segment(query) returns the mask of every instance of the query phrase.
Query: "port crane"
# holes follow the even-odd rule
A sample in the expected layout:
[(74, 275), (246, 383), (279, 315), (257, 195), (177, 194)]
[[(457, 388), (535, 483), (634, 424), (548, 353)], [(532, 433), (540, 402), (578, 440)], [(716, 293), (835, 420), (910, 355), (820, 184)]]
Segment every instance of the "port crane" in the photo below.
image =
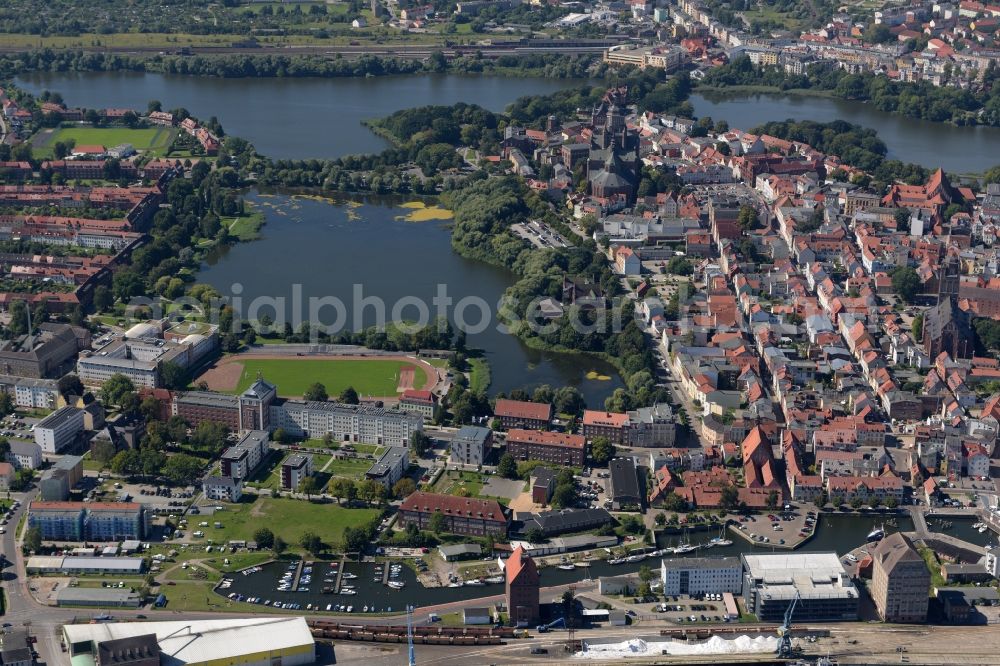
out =
[(797, 590), (792, 600), (785, 613), (783, 623), (777, 629), (778, 637), (777, 656), (781, 658), (788, 658), (792, 656), (791, 632), (791, 623), (795, 609), (800, 598), (800, 594)]
[(414, 666), (416, 665), (413, 637), (413, 606), (408, 604), (406, 608), (407, 618), (407, 631), (408, 653), (408, 666)]

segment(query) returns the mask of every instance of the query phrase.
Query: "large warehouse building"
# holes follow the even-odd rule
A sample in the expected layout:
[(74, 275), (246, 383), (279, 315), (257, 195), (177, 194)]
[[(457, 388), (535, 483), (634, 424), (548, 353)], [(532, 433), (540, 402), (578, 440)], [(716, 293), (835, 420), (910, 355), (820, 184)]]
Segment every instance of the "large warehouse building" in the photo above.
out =
[(295, 666), (314, 663), (316, 659), (315, 643), (303, 616), (283, 618), (260, 618), (81, 624), (63, 625), (63, 633), (73, 666), (103, 666), (101, 657), (109, 651), (114, 652), (126, 644), (134, 650), (151, 654), (155, 651), (166, 658), (162, 663), (193, 666)]

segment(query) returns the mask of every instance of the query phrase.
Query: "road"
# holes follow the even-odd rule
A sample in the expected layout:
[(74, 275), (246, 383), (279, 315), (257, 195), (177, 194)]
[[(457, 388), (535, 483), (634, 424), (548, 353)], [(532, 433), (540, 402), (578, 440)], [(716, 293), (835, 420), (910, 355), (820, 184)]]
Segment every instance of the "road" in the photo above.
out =
[[(356, 58), (368, 55), (388, 56), (407, 59), (425, 59), (438, 50), (447, 57), (479, 53), (484, 57), (497, 58), (502, 56), (547, 53), (567, 55), (571, 54), (602, 53), (609, 46), (620, 42), (601, 40), (599, 44), (586, 44), (568, 41), (563, 44), (551, 43), (524, 46), (507, 44), (449, 47), (442, 44), (401, 44), (385, 45), (375, 44), (353, 45), (291, 45), (269, 46), (193, 46), (184, 48), (183, 55), (276, 55), (293, 56), (297, 55), (340, 56), (348, 58)], [(82, 46), (71, 49), (87, 52), (144, 55), (154, 55), (166, 53), (180, 54), (177, 50), (164, 46)], [(30, 45), (0, 45), (0, 53), (13, 53), (35, 51), (38, 47)]]

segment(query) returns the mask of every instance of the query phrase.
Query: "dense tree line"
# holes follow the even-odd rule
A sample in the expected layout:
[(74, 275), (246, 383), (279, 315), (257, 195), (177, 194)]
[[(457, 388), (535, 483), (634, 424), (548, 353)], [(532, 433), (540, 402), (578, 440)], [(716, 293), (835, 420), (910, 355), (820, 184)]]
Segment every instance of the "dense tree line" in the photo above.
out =
[(521, 97), (509, 106), (508, 113), (512, 122), (539, 128), (551, 114), (561, 118), (573, 118), (578, 111), (588, 111), (600, 102), (608, 87), (628, 86), (628, 102), (637, 104), (640, 109), (663, 113), (671, 113), (686, 116), (693, 116), (693, 109), (687, 101), (691, 88), (691, 80), (686, 72), (679, 73), (664, 83), (661, 75), (653, 71), (626, 67), (615, 70), (606, 70), (606, 84), (595, 86), (584, 86), (557, 91), (550, 94)]
[[(704, 85), (714, 86), (761, 85), (785, 90), (800, 89), (825, 91), (843, 99), (869, 102), (879, 110), (908, 117), (940, 122), (952, 122), (959, 125), (974, 124), (1000, 125), (1000, 87), (977, 91), (946, 86), (935, 86), (926, 82), (907, 83), (890, 81), (887, 77), (868, 73), (852, 74), (836, 67), (835, 63), (819, 63), (811, 66), (805, 75), (788, 74), (776, 67), (760, 67), (753, 65), (748, 56), (740, 56), (727, 65), (710, 70), (703, 80)], [(995, 67), (992, 63), (986, 75), (986, 81), (995, 80)]]
[[(529, 217), (536, 218), (544, 205), (514, 177), (499, 177), (470, 183), (445, 197), (455, 214), (452, 245), (460, 254), (510, 269), (520, 279), (506, 291), (504, 312), (499, 313), (514, 334), (536, 346), (558, 350), (589, 352), (607, 358), (621, 370), (627, 389), (618, 389), (605, 405), (609, 409), (622, 410), (670, 399), (663, 390), (655, 387), (655, 360), (634, 317), (632, 303), (612, 300), (603, 323), (597, 319), (599, 313), (572, 308), (552, 325), (539, 329), (532, 308), (538, 299), (548, 297), (560, 299), (564, 276), (580, 276), (597, 283), (610, 300), (618, 293), (619, 285), (606, 260), (592, 241), (560, 249), (537, 250), (510, 231), (510, 226)], [(620, 330), (613, 325), (614, 320), (622, 323)]]
[(102, 0), (9, 0), (0, 6), (0, 31), (45, 36), (77, 36), (87, 33), (100, 35), (124, 32), (152, 33), (225, 34), (249, 35), (253, 29), (316, 35), (326, 27), (348, 22), (368, 5), (358, 0), (347, 3), (347, 11), (327, 7), (324, 3), (253, 6), (248, 7), (238, 0), (224, 0), (209, 4), (201, 0), (132, 0), (125, 2)]
[(270, 77), (323, 77), (327, 78), (377, 76), (453, 71), (474, 73), (497, 72), (509, 75), (544, 76), (552, 78), (582, 77), (587, 75), (594, 56), (586, 55), (535, 54), (525, 56), (506, 56), (495, 60), (473, 56), (465, 56), (448, 60), (437, 52), (425, 61), (385, 56), (364, 55), (356, 59), (313, 55), (258, 55), (238, 54), (193, 56), (160, 54), (146, 56), (67, 50), (41, 49), (0, 57), (0, 76), (7, 77), (30, 71), (52, 72), (73, 71), (103, 72), (108, 71), (150, 72), (177, 75), (210, 76), (229, 78)]
[(825, 123), (813, 121), (797, 121), (787, 120), (770, 122), (752, 129), (753, 133), (770, 135), (787, 140), (807, 143), (821, 152), (840, 157), (844, 163), (864, 170), (869, 174), (876, 189), (882, 189), (886, 185), (898, 179), (913, 184), (925, 182), (929, 175), (928, 169), (918, 165), (885, 159), (887, 149), (874, 130), (838, 120)]

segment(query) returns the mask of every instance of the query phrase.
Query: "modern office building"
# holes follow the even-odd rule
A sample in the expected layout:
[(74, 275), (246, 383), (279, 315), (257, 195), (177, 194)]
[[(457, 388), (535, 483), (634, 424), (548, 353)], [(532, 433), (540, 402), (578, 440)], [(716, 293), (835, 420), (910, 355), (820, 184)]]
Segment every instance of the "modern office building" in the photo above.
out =
[(885, 622), (902, 623), (922, 623), (927, 621), (928, 604), (931, 576), (925, 562), (907, 537), (897, 532), (887, 536), (870, 550), (872, 561), (872, 574), (871, 595), (880, 616)]
[(291, 454), (282, 462), (281, 469), (281, 484), (283, 489), (296, 490), (304, 479), (313, 473), (313, 465), (312, 456), (307, 454)]
[(409, 449), (401, 446), (389, 446), (382, 453), (379, 458), (365, 474), (365, 478), (377, 481), (389, 491), (398, 480), (402, 479), (409, 466)]
[(506, 439), (506, 451), (517, 460), (538, 460), (559, 465), (583, 467), (586, 455), (586, 439), (581, 435), (516, 428), (508, 431)]
[(252, 475), (268, 455), (270, 443), (269, 433), (262, 430), (253, 430), (244, 434), (237, 444), (227, 449), (221, 456), (221, 476), (244, 480)]
[(493, 441), (493, 433), (491, 429), (477, 426), (466, 425), (461, 427), (452, 439), (450, 449), (450, 458), (451, 462), (474, 466), (482, 465), (488, 457)]
[[(124, 337), (116, 337), (103, 346), (93, 351), (81, 351), (77, 364), (77, 373), (83, 383), (92, 386), (98, 386), (115, 374), (122, 374), (131, 380), (135, 386), (154, 388), (161, 385), (160, 369), (166, 363), (172, 363), (183, 368), (189, 368), (218, 348), (217, 327), (191, 322), (183, 322), (164, 334), (161, 322), (138, 323), (127, 331)], [(179, 328), (198, 332), (179, 335), (175, 331)]]
[(663, 594), (672, 595), (691, 595), (711, 593), (715, 594), (730, 593), (739, 593), (742, 588), (742, 565), (737, 557), (707, 558), (674, 558), (661, 560), (660, 574), (663, 587)]
[(74, 443), (84, 429), (84, 410), (70, 406), (66, 406), (50, 414), (36, 424), (34, 432), (35, 441), (41, 448), (43, 452), (53, 454)]
[(123, 645), (118, 641), (141, 640), (146, 645), (141, 652), (149, 651), (154, 640), (161, 663), (182, 666), (300, 666), (316, 662), (315, 642), (304, 617), (270, 617), (264, 618), (216, 619), (193, 619), (157, 622), (117, 622), (86, 624), (68, 624), (63, 626), (63, 639), (73, 664), (93, 663), (97, 666), (106, 666), (98, 662), (102, 650)]
[(226, 476), (207, 476), (202, 483), (202, 488), (204, 495), (207, 499), (234, 503), (239, 501), (242, 496), (243, 479), (239, 478), (235, 478)]
[(743, 584), (742, 593), (747, 610), (763, 622), (780, 622), (797, 593), (800, 597), (795, 612), (796, 622), (857, 620), (859, 595), (850, 577), (844, 569), (837, 554), (832, 552), (807, 553), (743, 554), (741, 558), (743, 565)]

